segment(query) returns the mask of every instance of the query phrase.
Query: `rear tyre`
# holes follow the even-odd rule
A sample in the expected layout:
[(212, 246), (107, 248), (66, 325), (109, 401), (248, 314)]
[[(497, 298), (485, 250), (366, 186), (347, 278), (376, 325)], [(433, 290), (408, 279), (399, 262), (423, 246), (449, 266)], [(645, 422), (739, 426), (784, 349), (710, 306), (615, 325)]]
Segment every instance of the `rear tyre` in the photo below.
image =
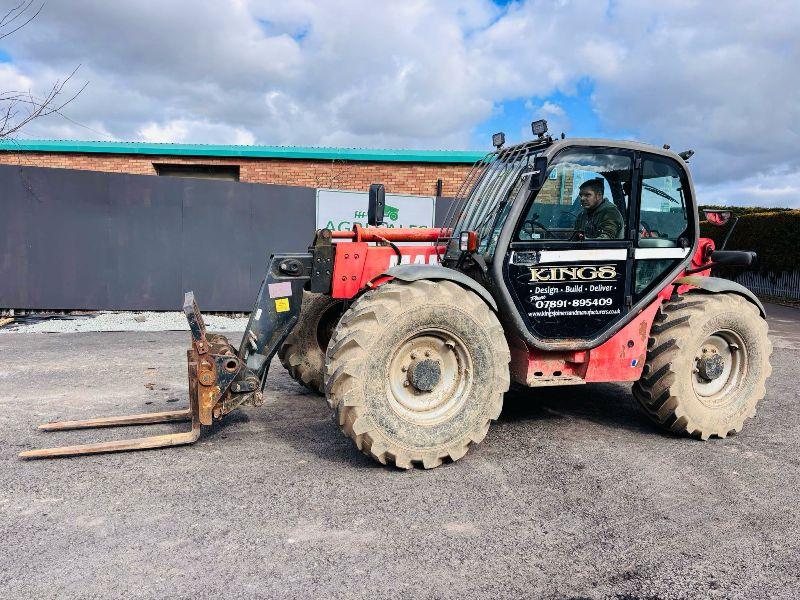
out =
[(723, 438), (742, 429), (745, 420), (755, 415), (757, 403), (765, 396), (765, 383), (771, 372), (770, 358), (772, 347), (766, 322), (752, 303), (739, 295), (690, 293), (664, 303), (657, 314), (651, 329), (646, 362), (640, 380), (633, 385), (633, 392), (650, 418), (661, 426), (675, 433), (684, 433), (705, 440), (712, 436)]
[(409, 283), (394, 281), (366, 293), (343, 315), (328, 347), (326, 367), (326, 394), (341, 429), (361, 451), (382, 463), (408, 469), (415, 465), (431, 468), (439, 466), (446, 459), (457, 460), (466, 454), (470, 444), (480, 442), (486, 435), (491, 421), (498, 418), (502, 407), (503, 395), (509, 387), (509, 351), (503, 330), (495, 315), (478, 295), (451, 282), (422, 280)]
[(295, 381), (320, 395), (324, 394), (323, 376), (326, 350), (334, 329), (344, 310), (344, 302), (324, 294), (319, 294), (305, 291), (303, 295), (302, 305), (298, 322), (278, 351), (278, 356), (281, 363)]

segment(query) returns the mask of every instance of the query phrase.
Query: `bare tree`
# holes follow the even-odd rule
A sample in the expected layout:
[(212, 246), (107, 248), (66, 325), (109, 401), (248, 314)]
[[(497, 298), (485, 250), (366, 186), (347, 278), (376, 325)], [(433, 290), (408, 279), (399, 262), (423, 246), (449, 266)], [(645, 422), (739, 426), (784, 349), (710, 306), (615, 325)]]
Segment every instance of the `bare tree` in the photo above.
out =
[[(44, 95), (36, 95), (30, 90), (14, 90), (0, 91), (0, 138), (12, 137), (32, 121), (38, 118), (54, 114), (57, 114), (71, 120), (60, 112), (83, 91), (88, 83), (84, 83), (75, 93), (66, 93), (65, 88), (78, 70), (80, 64), (67, 77), (55, 81)], [(37, 8), (34, 7), (34, 0), (24, 0), (4, 14), (0, 20), (0, 40), (12, 35), (27, 25), (37, 17), (44, 7), (44, 3)]]

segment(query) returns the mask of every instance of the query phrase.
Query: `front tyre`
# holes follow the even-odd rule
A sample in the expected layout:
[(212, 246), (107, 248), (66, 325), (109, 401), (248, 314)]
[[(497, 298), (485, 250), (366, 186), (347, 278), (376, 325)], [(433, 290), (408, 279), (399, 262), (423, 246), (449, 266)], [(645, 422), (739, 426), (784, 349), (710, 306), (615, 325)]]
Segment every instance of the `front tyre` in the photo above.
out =
[(476, 294), (451, 282), (422, 280), (409, 283), (394, 281), (366, 293), (344, 314), (331, 340), (326, 357), (326, 393), (342, 431), (365, 453), (381, 463), (408, 469), (416, 464), (429, 468), (439, 466), (444, 459), (457, 460), (466, 454), (470, 444), (480, 442), (486, 435), (491, 421), (498, 418), (502, 407), (503, 395), (509, 387), (509, 351), (502, 327), (491, 309)]
[(732, 294), (689, 293), (664, 302), (651, 327), (646, 363), (641, 378), (633, 387), (634, 394), (650, 418), (663, 427), (677, 433), (685, 433), (704, 440), (712, 436), (723, 437), (741, 430), (745, 420), (755, 415), (757, 403), (765, 396), (765, 383), (771, 372), (770, 357), (773, 347), (767, 335), (767, 324), (753, 304), (740, 296)]
[(295, 381), (320, 395), (324, 394), (323, 374), (326, 350), (333, 331), (344, 310), (344, 301), (327, 295), (304, 291), (302, 304), (298, 322), (279, 349), (278, 356), (281, 363)]

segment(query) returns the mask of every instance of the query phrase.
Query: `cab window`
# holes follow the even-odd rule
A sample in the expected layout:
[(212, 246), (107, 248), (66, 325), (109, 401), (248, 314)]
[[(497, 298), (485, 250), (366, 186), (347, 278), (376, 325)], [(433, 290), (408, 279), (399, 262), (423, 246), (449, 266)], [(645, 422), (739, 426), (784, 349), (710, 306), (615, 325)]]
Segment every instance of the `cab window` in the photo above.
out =
[(544, 185), (536, 194), (518, 228), (515, 239), (521, 241), (556, 240), (581, 242), (586, 241), (621, 240), (625, 238), (627, 216), (630, 199), (633, 162), (629, 151), (611, 149), (574, 147), (562, 152), (550, 163)]
[(637, 246), (643, 250), (637, 253), (634, 269), (633, 295), (636, 302), (653, 288), (687, 255), (690, 242), (690, 223), (687, 211), (687, 196), (689, 192), (689, 183), (683, 170), (672, 158), (644, 154), (642, 161), (642, 175)]
[(669, 157), (647, 156), (642, 160), (642, 181), (638, 243), (638, 247), (676, 247), (680, 238), (687, 236), (688, 220), (685, 195), (688, 185), (683, 172)]

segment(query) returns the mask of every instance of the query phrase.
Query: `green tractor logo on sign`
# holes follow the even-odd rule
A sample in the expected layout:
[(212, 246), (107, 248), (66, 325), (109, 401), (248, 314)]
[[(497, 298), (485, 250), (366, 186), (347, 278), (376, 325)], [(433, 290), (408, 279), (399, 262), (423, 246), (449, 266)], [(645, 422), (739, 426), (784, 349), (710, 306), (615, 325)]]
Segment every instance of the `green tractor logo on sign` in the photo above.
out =
[[(389, 205), (385, 205), (385, 211), (384, 216), (392, 221), (396, 221), (399, 216), (399, 210), (397, 207), (393, 207)], [(358, 210), (354, 212), (354, 219), (363, 219), (367, 218), (367, 212), (365, 211)]]

